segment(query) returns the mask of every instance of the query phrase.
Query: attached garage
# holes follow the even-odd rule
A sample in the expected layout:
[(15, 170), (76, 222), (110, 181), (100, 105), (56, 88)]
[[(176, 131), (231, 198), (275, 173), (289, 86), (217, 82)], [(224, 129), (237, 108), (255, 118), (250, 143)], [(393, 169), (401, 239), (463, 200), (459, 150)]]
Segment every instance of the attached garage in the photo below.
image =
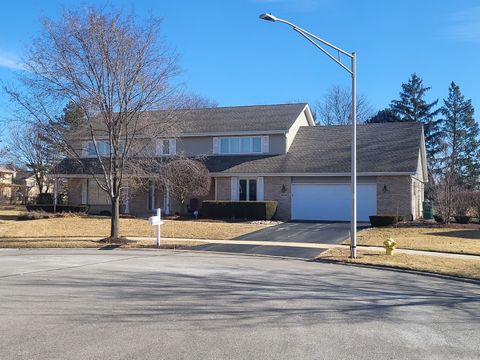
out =
[[(350, 184), (294, 184), (292, 186), (292, 220), (299, 220), (326, 221), (349, 221), (351, 214), (351, 188)], [(357, 184), (357, 221), (369, 221), (369, 216), (377, 214), (377, 188), (376, 184), (363, 184)]]

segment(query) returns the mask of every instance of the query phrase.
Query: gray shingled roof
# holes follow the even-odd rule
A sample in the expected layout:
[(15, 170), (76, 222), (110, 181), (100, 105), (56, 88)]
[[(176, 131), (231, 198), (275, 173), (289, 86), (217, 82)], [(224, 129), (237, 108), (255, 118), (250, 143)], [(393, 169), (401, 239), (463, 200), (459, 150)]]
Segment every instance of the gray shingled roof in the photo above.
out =
[[(298, 103), (294, 104), (267, 105), (224, 107), (201, 109), (183, 110), (173, 111), (173, 115), (178, 118), (181, 124), (181, 131), (182, 135), (197, 133), (226, 132), (247, 131), (269, 131), (273, 130), (288, 131), (307, 104), (305, 103)], [(163, 112), (159, 111), (150, 113), (153, 116), (157, 115), (161, 117)]]
[[(246, 160), (240, 164), (232, 159), (230, 167), (224, 165), (222, 172), (229, 173), (349, 173), (351, 168), (351, 126), (317, 126), (315, 127), (301, 127), (298, 132), (287, 154)], [(414, 173), (417, 169), (421, 138), (423, 129), (421, 123), (383, 123), (359, 125), (357, 129), (357, 172), (362, 173), (407, 172)], [(224, 158), (222, 164), (228, 161)]]
[[(210, 156), (203, 159), (210, 172), (230, 174), (241, 173), (252, 173), (272, 174), (287, 173), (294, 174), (309, 173), (350, 173), (351, 139), (351, 126), (308, 126), (300, 128), (287, 154), (279, 155)], [(423, 128), (420, 123), (383, 123), (359, 125), (357, 129), (357, 172), (364, 173), (406, 172), (411, 173), (416, 172)], [(96, 159), (84, 159), (84, 168), (70, 159), (64, 159), (53, 172), (60, 174), (77, 174), (88, 173), (87, 168), (95, 169)]]
[[(186, 136), (194, 134), (215, 133), (230, 133), (251, 131), (260, 132), (282, 131), (287, 132), (307, 105), (306, 103), (296, 103), (292, 104), (261, 105), (249, 106), (221, 107), (214, 108), (148, 111), (143, 114), (139, 120), (138, 134), (149, 135), (165, 127), (165, 131), (182, 136)], [(105, 125), (99, 116), (94, 121), (93, 128), (100, 133), (105, 131)], [(89, 136), (90, 130), (85, 128), (83, 136)]]

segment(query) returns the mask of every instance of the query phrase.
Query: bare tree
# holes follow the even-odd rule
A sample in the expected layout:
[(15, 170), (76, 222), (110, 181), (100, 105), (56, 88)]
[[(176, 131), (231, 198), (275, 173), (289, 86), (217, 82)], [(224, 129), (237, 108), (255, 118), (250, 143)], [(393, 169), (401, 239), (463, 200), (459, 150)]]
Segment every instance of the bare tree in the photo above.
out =
[(56, 153), (50, 143), (46, 141), (45, 134), (42, 134), (42, 127), (28, 124), (21, 128), (14, 128), (11, 132), (10, 139), (8, 147), (9, 151), (9, 156), (12, 162), (31, 171), (33, 175), (40, 194), (44, 193), (49, 191), (50, 185), (48, 178), (48, 174), (55, 163)]
[[(148, 163), (147, 156), (154, 156), (154, 144), (157, 138), (171, 136), (176, 122), (163, 111), (162, 119), (147, 111), (171, 108), (174, 90), (170, 85), (171, 78), (177, 74), (176, 58), (158, 40), (161, 20), (152, 18), (140, 25), (136, 23), (132, 14), (126, 15), (119, 11), (83, 7), (79, 10), (66, 10), (57, 22), (47, 18), (43, 20), (43, 32), (35, 40), (24, 62), (25, 71), (21, 79), (27, 92), (20, 93), (14, 89), (6, 89), (12, 98), (28, 113), (49, 130), (51, 138), (63, 152), (83, 166), (88, 141), (96, 158), (96, 163), (87, 168), (102, 189), (107, 193), (111, 201), (111, 238), (119, 237), (119, 215), (121, 188), (134, 178), (146, 176), (144, 164)], [(80, 109), (84, 119), (80, 125), (65, 132), (64, 126), (59, 128), (57, 115), (68, 103), (73, 104)], [(76, 139), (83, 139), (80, 145)]]
[(196, 94), (189, 94), (181, 96), (180, 101), (177, 103), (184, 109), (192, 109), (213, 108), (218, 107), (218, 103), (215, 101), (209, 98)]
[(189, 196), (203, 196), (209, 193), (211, 182), (211, 178), (208, 170), (201, 161), (185, 158), (181, 158), (179, 159), (173, 160), (164, 164), (161, 171), (162, 175), (161, 179), (164, 184), (177, 199), (183, 208), (188, 195)]
[[(314, 111), (317, 123), (323, 125), (347, 125), (352, 123), (352, 99), (351, 90), (338, 86), (334, 86), (329, 89), (323, 99), (316, 104)], [(365, 123), (373, 114), (373, 109), (365, 94), (360, 94), (357, 98), (357, 123)]]

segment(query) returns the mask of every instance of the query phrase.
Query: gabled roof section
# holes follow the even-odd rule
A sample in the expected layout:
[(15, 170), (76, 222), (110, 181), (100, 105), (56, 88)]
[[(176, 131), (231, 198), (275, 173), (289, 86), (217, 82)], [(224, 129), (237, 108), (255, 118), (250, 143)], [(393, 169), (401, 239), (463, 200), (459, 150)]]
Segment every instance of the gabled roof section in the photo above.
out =
[[(403, 123), (362, 124), (357, 126), (357, 171), (361, 173), (404, 172), (415, 173), (417, 169), (419, 151), (423, 145), (423, 127), (421, 123)], [(349, 173), (351, 166), (351, 138), (352, 130), (351, 126), (317, 126), (315, 127), (301, 127), (291, 146), (286, 161), (286, 168), (293, 172)]]
[[(192, 136), (198, 134), (256, 132), (287, 132), (301, 113), (309, 106), (305, 103), (295, 103), (293, 104), (263, 105), (247, 106), (223, 107), (198, 109), (180, 110), (169, 111), (168, 113), (178, 118), (180, 125), (180, 132), (181, 136)], [(149, 116), (162, 118), (164, 111), (149, 112)]]

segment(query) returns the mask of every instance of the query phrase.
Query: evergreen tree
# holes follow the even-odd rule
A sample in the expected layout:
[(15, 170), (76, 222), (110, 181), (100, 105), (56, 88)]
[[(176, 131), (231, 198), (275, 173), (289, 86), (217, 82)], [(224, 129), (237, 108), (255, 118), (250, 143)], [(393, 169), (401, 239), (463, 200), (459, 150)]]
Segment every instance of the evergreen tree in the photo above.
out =
[(479, 127), (474, 118), (474, 109), (470, 99), (466, 100), (462, 94), (458, 85), (452, 82), (449, 88), (449, 92), (448, 96), (444, 101), (444, 105), (441, 110), (444, 117), (442, 129), (443, 131), (446, 149), (446, 156), (443, 160), (444, 166), (448, 168), (449, 172), (454, 175), (458, 185), (468, 189), (474, 189), (478, 183), (478, 178), (480, 174), (480, 165), (479, 158), (480, 154), (478, 137), (479, 135)]
[(374, 115), (367, 120), (366, 123), (380, 123), (393, 122), (397, 122), (401, 121), (399, 117), (391, 110), (387, 108), (379, 111)]
[(402, 84), (402, 90), (400, 93), (400, 99), (391, 101), (390, 108), (400, 121), (407, 122), (421, 122), (424, 126), (426, 148), (428, 164), (431, 169), (435, 168), (436, 158), (441, 149), (441, 137), (440, 120), (435, 118), (440, 113), (440, 109), (435, 109), (438, 99), (428, 104), (425, 99), (425, 94), (432, 88), (423, 86), (423, 80), (415, 73), (413, 73), (407, 83)]

